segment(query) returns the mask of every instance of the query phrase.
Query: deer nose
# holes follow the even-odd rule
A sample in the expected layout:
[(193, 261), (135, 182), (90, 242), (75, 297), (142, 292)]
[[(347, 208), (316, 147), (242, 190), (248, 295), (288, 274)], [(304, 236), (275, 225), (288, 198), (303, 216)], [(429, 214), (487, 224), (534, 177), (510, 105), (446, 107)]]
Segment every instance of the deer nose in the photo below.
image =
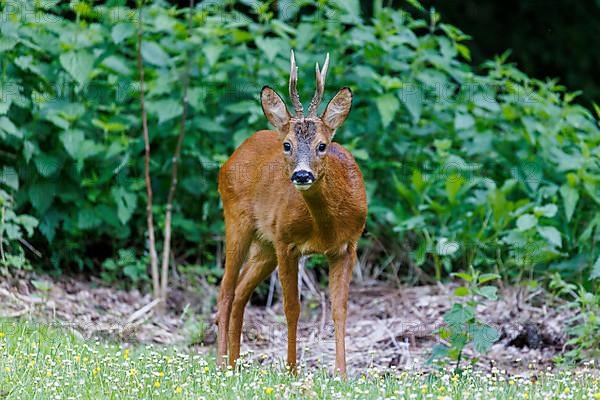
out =
[(300, 171), (296, 171), (292, 174), (291, 179), (292, 183), (293, 183), (297, 185), (303, 185), (312, 184), (314, 181), (314, 176), (311, 172), (304, 170), (298, 170)]

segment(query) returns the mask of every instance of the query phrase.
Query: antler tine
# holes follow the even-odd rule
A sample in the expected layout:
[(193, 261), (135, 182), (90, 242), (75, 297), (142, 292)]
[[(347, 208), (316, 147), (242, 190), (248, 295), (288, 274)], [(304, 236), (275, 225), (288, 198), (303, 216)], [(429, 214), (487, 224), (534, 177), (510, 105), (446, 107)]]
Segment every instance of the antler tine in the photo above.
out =
[(290, 97), (292, 101), (296, 114), (296, 118), (303, 118), (304, 116), (303, 106), (302, 105), (297, 90), (297, 72), (298, 68), (295, 61), (294, 51), (291, 50), (290, 64), (291, 64), (290, 68), (289, 91)]
[(316, 88), (315, 93), (309, 107), (308, 117), (316, 117), (317, 112), (323, 96), (327, 71), (329, 63), (329, 52), (326, 56), (325, 62), (322, 69), (320, 71), (318, 61), (316, 67)]

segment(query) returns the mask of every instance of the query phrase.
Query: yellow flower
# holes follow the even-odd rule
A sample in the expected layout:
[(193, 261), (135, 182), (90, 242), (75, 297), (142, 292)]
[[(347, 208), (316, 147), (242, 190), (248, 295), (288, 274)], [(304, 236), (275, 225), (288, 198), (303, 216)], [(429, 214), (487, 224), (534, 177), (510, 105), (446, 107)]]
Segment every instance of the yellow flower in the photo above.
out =
[(515, 381), (514, 380), (510, 380), (509, 383), (509, 385), (514, 385), (515, 383)]
[(600, 399), (600, 392), (596, 393), (593, 395), (594, 399)]
[(182, 393), (183, 389), (180, 387), (176, 387), (175, 392), (178, 393)]
[(0, 338), (1, 338), (5, 337), (5, 333), (1, 331), (0, 332)]
[(272, 387), (268, 387), (264, 389), (264, 392), (268, 395), (272, 394), (274, 390)]
[(159, 388), (161, 385), (159, 381), (155, 381), (154, 383), (154, 387), (157, 388)]
[(100, 369), (101, 368), (97, 367), (93, 369), (92, 373), (93, 375), (97, 375), (100, 371)]
[(9, 367), (5, 367), (4, 369), (6, 373), (7, 371), (7, 373), (11, 371)]
[(81, 358), (78, 354), (76, 357), (75, 355), (75, 360), (76, 362), (80, 362)]
[(125, 349), (123, 355), (123, 357), (126, 361), (129, 357), (129, 349)]
[(164, 375), (165, 375), (163, 371), (160, 371), (159, 374), (160, 377), (164, 377)]
[(133, 376), (137, 374), (137, 370), (135, 368), (131, 368), (133, 369), (130, 369), (129, 374), (131, 376)]
[(570, 391), (570, 390), (567, 386), (564, 390), (564, 393), (569, 393)]
[(204, 372), (207, 373), (208, 373), (210, 369), (209, 368), (207, 365), (205, 368), (204, 366)]
[(52, 373), (49, 369), (46, 374), (47, 377), (51, 377), (52, 375)]

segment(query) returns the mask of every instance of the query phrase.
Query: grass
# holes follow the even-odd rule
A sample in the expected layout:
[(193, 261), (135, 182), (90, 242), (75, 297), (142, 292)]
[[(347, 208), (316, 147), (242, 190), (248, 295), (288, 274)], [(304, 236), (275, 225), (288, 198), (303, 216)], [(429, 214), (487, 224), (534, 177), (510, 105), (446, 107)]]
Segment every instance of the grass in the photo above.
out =
[(215, 369), (214, 360), (204, 356), (188, 353), (180, 349), (145, 346), (128, 349), (119, 344), (96, 341), (84, 341), (62, 330), (31, 322), (6, 320), (0, 322), (0, 399), (245, 399), (491, 399), (600, 399), (600, 380), (585, 368), (574, 371), (544, 371), (539, 373), (536, 383), (524, 377), (509, 377), (502, 371), (482, 372), (468, 371), (460, 376), (447, 372), (428, 374), (390, 370), (365, 370), (361, 376), (345, 380), (330, 376), (324, 369), (300, 368), (298, 376), (292, 376), (283, 369), (274, 367), (262, 367), (256, 363), (244, 362), (239, 372)]

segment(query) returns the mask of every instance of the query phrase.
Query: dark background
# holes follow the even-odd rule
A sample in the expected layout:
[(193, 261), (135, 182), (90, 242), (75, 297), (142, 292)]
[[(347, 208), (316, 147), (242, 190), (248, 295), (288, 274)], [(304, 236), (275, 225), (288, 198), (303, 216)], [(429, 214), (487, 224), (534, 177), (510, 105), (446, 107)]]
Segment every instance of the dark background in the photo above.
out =
[[(445, 0), (441, 1), (425, 0), (421, 3), (428, 9), (433, 6), (442, 15), (442, 21), (446, 21), (456, 26), (473, 37), (468, 44), (472, 52), (473, 63), (477, 65), (489, 58), (502, 53), (508, 49), (513, 50), (509, 60), (517, 63), (518, 67), (531, 76), (542, 79), (549, 77), (556, 78), (570, 91), (583, 90), (582, 97), (578, 100), (586, 106), (592, 101), (600, 102), (600, 0)], [(395, 1), (394, 6), (406, 7), (405, 1)]]

